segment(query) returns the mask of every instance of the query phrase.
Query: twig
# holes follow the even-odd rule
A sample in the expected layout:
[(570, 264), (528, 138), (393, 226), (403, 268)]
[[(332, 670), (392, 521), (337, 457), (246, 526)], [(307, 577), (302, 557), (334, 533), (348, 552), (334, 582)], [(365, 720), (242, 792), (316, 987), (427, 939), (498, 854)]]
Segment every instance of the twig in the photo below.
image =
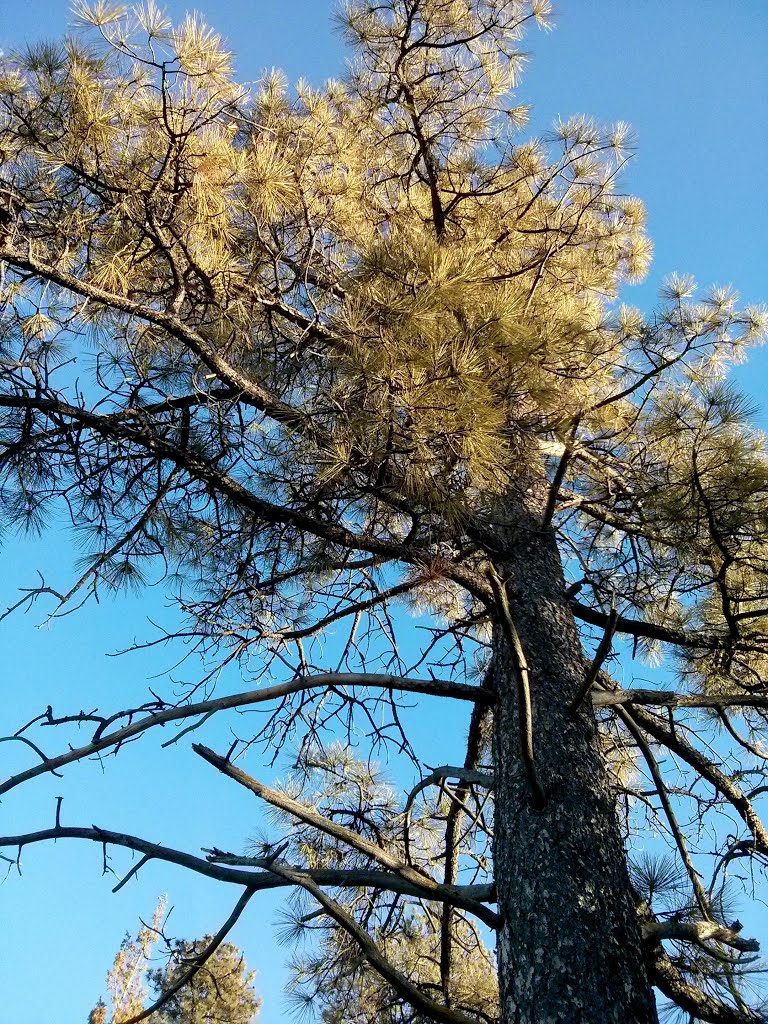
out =
[(590, 692), (605, 660), (610, 653), (618, 616), (614, 601), (612, 602), (604, 634), (580, 689), (570, 705), (570, 712), (574, 715)]
[(145, 854), (130, 870), (124, 877), (124, 878), (113, 887), (112, 892), (113, 894), (118, 892), (131, 878), (137, 875), (139, 871), (146, 863), (152, 859), (151, 854)]

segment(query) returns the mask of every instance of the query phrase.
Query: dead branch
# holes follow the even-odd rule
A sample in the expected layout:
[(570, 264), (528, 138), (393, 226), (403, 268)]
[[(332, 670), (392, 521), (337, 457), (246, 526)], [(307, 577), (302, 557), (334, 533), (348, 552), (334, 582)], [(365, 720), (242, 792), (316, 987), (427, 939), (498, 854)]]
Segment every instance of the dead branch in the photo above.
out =
[[(316, 811), (261, 783), (215, 752), (198, 744), (193, 744), (193, 751), (224, 774), (273, 806), (332, 837), (340, 840), (423, 890), (427, 899), (430, 893), (442, 893), (443, 887), (425, 872), (411, 866), (387, 850), (367, 840), (357, 833), (327, 818)], [(498, 924), (498, 916), (487, 908), (470, 902), (458, 903), (494, 929)]]
[[(425, 695), (453, 697), (460, 700), (487, 703), (493, 699), (492, 694), (479, 687), (435, 679), (417, 679), (373, 673), (323, 673), (308, 677), (301, 677), (290, 682), (175, 707), (152, 713), (125, 726), (100, 736), (95, 740), (50, 759), (40, 751), (36, 751), (42, 759), (42, 763), (15, 775), (0, 784), (0, 795), (31, 779), (124, 743), (150, 729), (192, 717), (207, 716), (219, 711), (244, 707), (280, 699), (292, 694), (314, 689), (348, 686), (357, 686), (417, 693)], [(85, 716), (68, 716), (68, 720), (81, 721)]]

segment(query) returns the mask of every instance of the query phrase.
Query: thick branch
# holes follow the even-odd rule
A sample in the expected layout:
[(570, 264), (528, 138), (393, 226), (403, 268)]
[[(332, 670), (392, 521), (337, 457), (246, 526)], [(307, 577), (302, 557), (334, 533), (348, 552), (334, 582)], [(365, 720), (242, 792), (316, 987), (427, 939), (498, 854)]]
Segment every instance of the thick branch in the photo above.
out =
[(306, 690), (348, 686), (356, 686), (416, 693), (485, 703), (492, 700), (492, 695), (480, 687), (432, 679), (423, 680), (379, 674), (355, 673), (329, 673), (306, 677), (301, 677), (290, 682), (175, 707), (148, 715), (128, 725), (101, 736), (95, 741), (67, 751), (10, 778), (0, 785), (0, 795), (33, 778), (126, 742), (151, 728), (191, 717), (208, 716), (219, 711), (262, 703), (282, 698)]
[(741, 926), (737, 923), (729, 927), (710, 921), (643, 921), (642, 926), (642, 934), (645, 941), (656, 943), (665, 940), (669, 940), (690, 942), (708, 950), (706, 942), (716, 942), (728, 946), (741, 952), (759, 952), (760, 946), (756, 940), (742, 938), (740, 934)]
[[(718, 649), (725, 646), (725, 639), (720, 637), (686, 632), (661, 625), (621, 615), (617, 615), (615, 623), (615, 632), (630, 635), (637, 638), (647, 638), (689, 648)], [(605, 628), (609, 626), (610, 616), (596, 609), (571, 599), (570, 605), (574, 616), (582, 621)]]
[[(297, 866), (291, 866), (292, 871), (304, 874), (319, 885), (337, 888), (360, 888), (381, 889), (424, 900), (434, 899), (424, 889), (387, 871), (372, 869), (309, 869)], [(492, 884), (467, 884), (463, 885), (443, 885), (446, 895), (443, 900), (433, 900), (453, 906), (459, 906), (461, 901), (469, 901), (486, 904), (496, 903), (495, 889)], [(211, 849), (206, 862), (237, 867), (256, 867), (268, 869), (273, 861), (268, 857), (242, 856)], [(254, 877), (259, 879), (258, 889), (271, 887), (262, 883), (262, 875), (254, 873)]]
[(761, 1014), (750, 1011), (737, 1009), (710, 996), (687, 980), (659, 945), (651, 958), (649, 973), (653, 984), (675, 1004), (694, 1017), (715, 1024), (764, 1024), (764, 1018)]
[[(271, 870), (251, 871), (237, 865), (263, 864), (263, 858), (242, 858), (217, 852), (206, 859), (134, 836), (93, 826), (89, 828), (59, 826), (50, 829), (0, 838), (0, 848), (15, 848), (21, 851), (25, 846), (62, 839), (80, 839), (103, 845), (122, 847), (142, 854), (144, 863), (154, 859), (172, 863), (214, 880), (246, 887), (255, 892), (289, 885)], [(409, 882), (386, 871), (359, 869), (317, 869), (291, 868), (295, 872), (321, 886), (336, 888), (360, 888), (385, 890), (416, 898), (454, 905), (474, 912), (481, 902), (493, 902), (491, 886), (442, 886), (439, 893), (416, 882)]]
[(445, 1024), (476, 1024), (476, 1020), (458, 1011), (452, 1010), (429, 999), (387, 960), (365, 930), (337, 903), (331, 899), (312, 882), (302, 878), (280, 864), (276, 864), (273, 870), (282, 874), (290, 881), (304, 888), (323, 908), (328, 915), (357, 943), (370, 965), (390, 984), (397, 994), (414, 1008), (430, 1019)]
[(593, 707), (612, 707), (622, 705), (634, 705), (657, 706), (671, 709), (682, 708), (707, 708), (746, 707), (768, 709), (768, 695), (756, 695), (748, 693), (738, 694), (685, 694), (672, 691), (645, 689), (619, 689), (615, 690), (593, 690), (591, 696)]

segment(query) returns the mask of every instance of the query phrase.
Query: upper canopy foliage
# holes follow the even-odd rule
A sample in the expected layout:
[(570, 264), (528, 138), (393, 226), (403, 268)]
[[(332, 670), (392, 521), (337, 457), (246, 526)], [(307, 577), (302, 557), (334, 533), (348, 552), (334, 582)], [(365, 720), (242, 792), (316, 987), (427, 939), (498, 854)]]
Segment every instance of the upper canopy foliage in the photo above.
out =
[[(273, 72), (252, 97), (236, 84), (223, 42), (193, 16), (176, 29), (153, 5), (135, 9), (80, 5), (77, 13), (96, 33), (6, 59), (3, 77), (2, 178), (9, 217), (5, 245), (23, 252), (28, 265), (6, 270), (3, 333), (8, 356), (18, 363), (14, 388), (58, 387), (72, 333), (100, 346), (97, 388), (114, 408), (147, 406), (192, 388), (205, 412), (189, 420), (187, 444), (204, 454), (223, 444), (229, 464), (248, 459), (247, 478), (266, 494), (350, 508), (359, 522), (386, 515), (370, 496), (384, 485), (411, 509), (474, 516), (489, 499), (554, 455), (569, 459), (564, 481), (571, 491), (569, 522), (585, 547), (609, 525), (637, 534), (653, 573), (623, 551), (601, 578), (601, 599), (610, 590), (671, 615), (724, 585), (733, 591), (716, 627), (760, 599), (745, 580), (740, 553), (723, 553), (737, 507), (740, 537), (761, 533), (743, 499), (724, 487), (710, 464), (723, 461), (746, 488), (762, 493), (759, 445), (728, 415), (720, 426), (721, 365), (758, 337), (765, 321), (756, 310), (740, 313), (727, 290), (693, 302), (689, 281), (672, 281), (664, 308), (651, 320), (612, 302), (620, 282), (643, 274), (649, 255), (641, 204), (618, 189), (629, 135), (624, 124), (603, 131), (582, 116), (560, 125), (549, 149), (540, 142), (519, 143), (506, 98), (524, 59), (517, 46), (526, 21), (547, 19), (546, 3), (439, 3), (351, 4), (344, 23), (358, 60), (350, 80), (316, 90), (302, 84), (294, 98)], [(68, 458), (39, 448), (31, 479), (27, 446), (14, 443), (32, 412), (21, 409), (7, 420), (12, 517), (38, 522)], [(208, 382), (215, 379), (249, 403), (248, 423), (212, 422)], [(164, 547), (199, 517), (162, 512), (162, 500), (153, 514)], [(683, 564), (699, 573), (696, 587), (680, 587), (681, 533), (686, 536)], [(679, 491), (700, 449), (693, 494)], [(253, 431), (265, 414), (285, 428)], [(284, 480), (286, 459), (303, 471)], [(409, 527), (387, 524), (395, 540)], [(34, 361), (38, 383), (23, 368)], [(670, 512), (678, 528), (665, 535)], [(168, 409), (158, 413), (168, 435)]]

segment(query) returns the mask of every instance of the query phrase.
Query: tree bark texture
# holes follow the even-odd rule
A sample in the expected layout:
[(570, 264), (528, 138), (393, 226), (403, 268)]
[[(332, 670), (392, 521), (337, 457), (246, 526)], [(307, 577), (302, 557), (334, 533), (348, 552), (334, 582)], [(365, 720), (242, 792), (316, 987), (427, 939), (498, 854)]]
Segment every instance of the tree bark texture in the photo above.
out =
[(500, 577), (505, 580), (509, 610), (529, 672), (536, 774), (543, 790), (543, 806), (538, 807), (530, 772), (521, 753), (519, 665), (502, 628), (497, 628), (494, 645), (494, 675), (498, 699), (494, 728), (494, 756), (497, 779), (494, 852), (501, 927), (498, 943), (502, 1023), (507, 1024), (657, 1024), (655, 1002), (647, 975), (619, 825), (597, 738), (591, 703), (586, 700), (575, 714), (569, 707), (588, 671), (576, 626), (567, 604), (562, 566), (553, 534), (540, 531), (540, 504), (530, 494), (508, 509), (509, 524), (503, 531), (504, 558), (496, 563)]

